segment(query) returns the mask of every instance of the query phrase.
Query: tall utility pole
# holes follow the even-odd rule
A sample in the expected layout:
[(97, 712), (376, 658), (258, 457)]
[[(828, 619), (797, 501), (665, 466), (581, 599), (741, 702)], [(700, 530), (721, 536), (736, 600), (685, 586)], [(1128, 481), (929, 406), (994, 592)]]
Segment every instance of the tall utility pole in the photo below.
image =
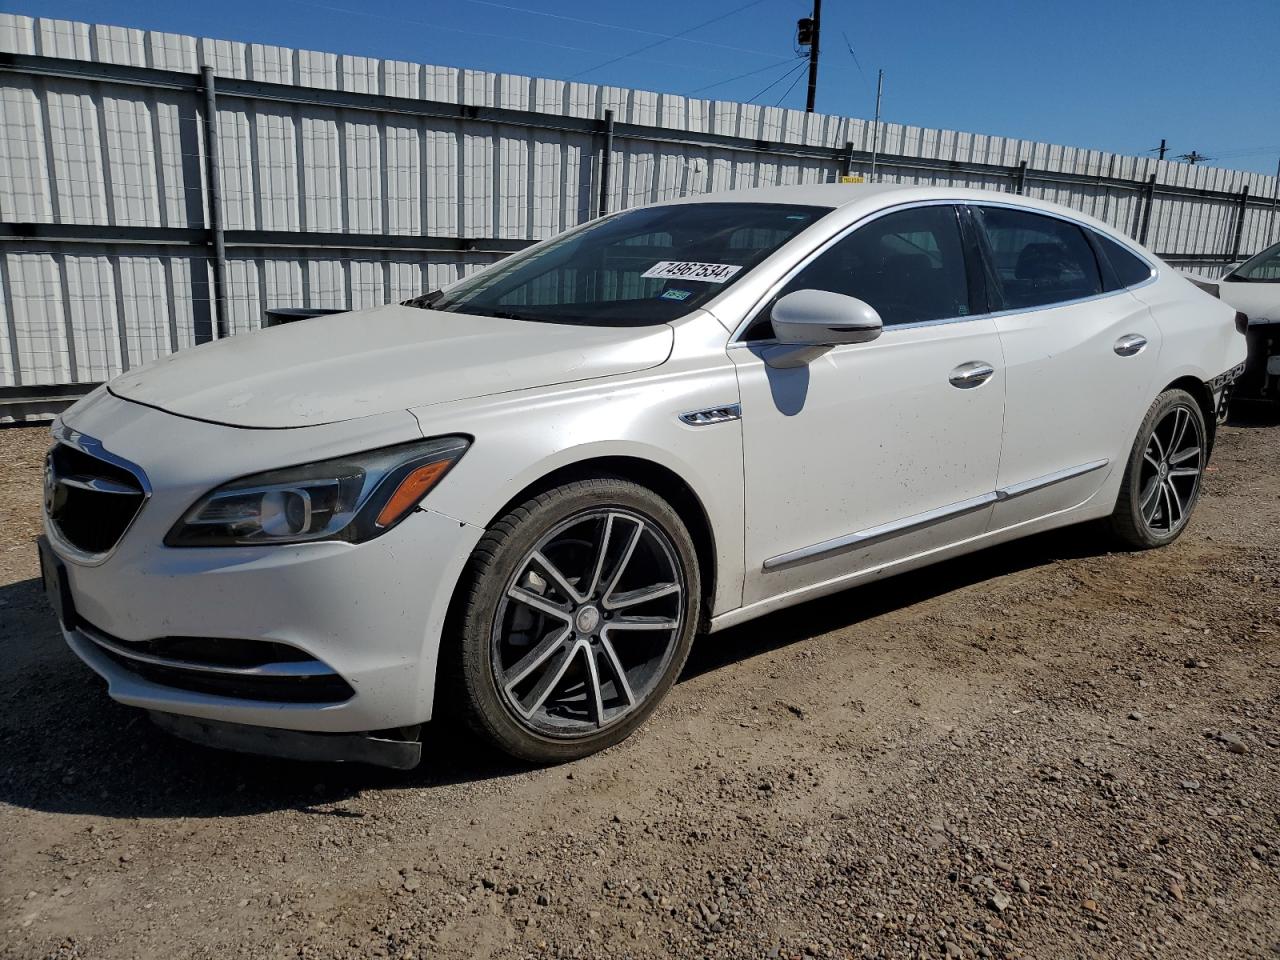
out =
[(1275, 229), (1277, 218), (1277, 213), (1280, 212), (1280, 160), (1278, 160), (1276, 171), (1276, 181), (1273, 193), (1273, 198), (1270, 229), (1268, 235)]
[(878, 73), (876, 101), (871, 155), (870, 174), (870, 182), (875, 182), (876, 178), (877, 157), (878, 151), (878, 140), (880, 128), (881, 103), (883, 87), (884, 72), (881, 68)]
[(820, 40), (821, 0), (813, 0), (813, 9), (811, 31), (811, 42), (809, 46), (809, 69), (806, 111), (810, 113), (814, 112), (817, 86)]
[(1167, 142), (1165, 138), (1162, 138), (1158, 149), (1158, 160), (1164, 160), (1167, 152)]

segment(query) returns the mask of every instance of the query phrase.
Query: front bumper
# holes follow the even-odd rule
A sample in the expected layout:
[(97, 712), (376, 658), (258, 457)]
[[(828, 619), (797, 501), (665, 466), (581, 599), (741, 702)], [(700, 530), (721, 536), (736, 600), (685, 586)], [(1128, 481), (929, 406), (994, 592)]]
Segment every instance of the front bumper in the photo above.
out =
[(314, 733), (259, 727), (152, 712), (151, 717), (154, 723), (165, 731), (190, 742), (225, 750), (304, 761), (355, 762), (403, 770), (414, 768), (421, 759), (422, 747), (417, 727), (366, 734)]
[[(482, 530), (422, 509), (384, 536), (363, 544), (321, 543), (283, 547), (167, 549), (141, 525), (130, 531), (110, 559), (94, 567), (65, 562), (65, 574), (75, 615), (62, 629), (70, 648), (108, 682), (108, 694), (119, 702), (157, 712), (252, 726), (330, 733), (364, 732), (416, 725), (430, 719), (438, 648), (452, 589)], [(319, 673), (332, 677), (340, 691), (334, 698), (273, 694), (256, 676), (254, 685), (226, 670), (191, 670), (191, 659), (133, 652), (163, 639), (201, 638), (206, 647), (222, 639), (288, 647), (300, 653), (298, 663), (271, 664), (287, 675)], [(210, 681), (228, 681), (221, 689)]]
[[(56, 535), (49, 561), (60, 568), (71, 615), (61, 617), (68, 645), (108, 683), (108, 694), (121, 703), (169, 714), (244, 725), (324, 733), (368, 732), (413, 726), (431, 718), (437, 657), (446, 612), (464, 564), (484, 530), (430, 510), (430, 500), (385, 535), (357, 545), (333, 541), (269, 547), (173, 548), (163, 546), (166, 533), (198, 497), (230, 477), (422, 438), (416, 419), (404, 412), (304, 429), (247, 430), (185, 419), (98, 392), (63, 415), (68, 428), (100, 439), (108, 450), (145, 470), (152, 493), (118, 542), (105, 554), (87, 558), (59, 545)], [(222, 658), (222, 650), (238, 646), (282, 652), (284, 683), (254, 681), (250, 695), (224, 677), (190, 682), (186, 664), (177, 664), (177, 672), (123, 655), (142, 650), (148, 656), (190, 661), (192, 649), (207, 654), (206, 663)], [(287, 675), (309, 667), (336, 678), (334, 697), (316, 696), (325, 684), (301, 683), (309, 695), (271, 697), (265, 687), (289, 687)]]

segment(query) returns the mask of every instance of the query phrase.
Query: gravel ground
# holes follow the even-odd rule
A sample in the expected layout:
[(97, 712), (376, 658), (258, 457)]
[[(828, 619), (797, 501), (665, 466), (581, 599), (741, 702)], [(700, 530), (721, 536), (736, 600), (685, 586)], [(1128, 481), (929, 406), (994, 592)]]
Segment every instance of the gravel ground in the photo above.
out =
[(577, 764), (544, 770), (515, 766), (448, 731), (428, 730), (427, 761), (413, 774), (242, 758), (182, 744), (104, 696), (103, 685), (64, 648), (38, 589), (34, 551), (44, 430), (0, 430), (0, 958), (463, 957), (1276, 957), (1280, 937), (1280, 425), (1259, 412), (1223, 431), (1194, 524), (1173, 548), (1141, 554), (1110, 554), (1089, 528), (1050, 534), (807, 605), (700, 641), (683, 679), (652, 721), (626, 744)]

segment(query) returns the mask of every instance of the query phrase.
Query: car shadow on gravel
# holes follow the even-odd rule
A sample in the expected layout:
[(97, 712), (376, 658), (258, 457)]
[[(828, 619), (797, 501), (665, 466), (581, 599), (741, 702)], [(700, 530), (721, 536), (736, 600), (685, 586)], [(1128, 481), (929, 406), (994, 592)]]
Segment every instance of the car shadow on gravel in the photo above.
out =
[[(169, 817), (214, 818), (289, 809), (342, 817), (331, 805), (366, 790), (429, 788), (457, 783), (498, 779), (530, 770), (456, 729), (432, 723), (425, 731), (426, 751), (419, 769), (406, 773), (358, 765), (306, 763), (242, 755), (189, 744), (157, 729), (142, 711), (117, 704), (106, 696), (105, 684), (73, 655), (63, 641), (37, 579), (0, 586), (0, 803), (52, 813), (138, 818)], [(1099, 541), (1095, 531), (1066, 528), (800, 605), (697, 642), (681, 680), (927, 600), (955, 589), (1064, 558), (1097, 554)]]
[(1090, 524), (1058, 529), (997, 546), (909, 572), (874, 581), (792, 607), (699, 640), (695, 644), (682, 676), (682, 681), (795, 643), (902, 609), (967, 586), (1057, 561), (1100, 555), (1108, 548), (1106, 534)]
[(0, 803), (44, 812), (133, 818), (238, 816), (282, 809), (295, 809), (339, 817), (344, 812), (327, 808), (364, 790), (419, 788), (500, 778), (530, 769), (476, 743), (464, 731), (430, 727), (424, 763), (407, 773), (353, 764), (304, 763), (237, 754), (186, 743), (157, 729), (142, 711), (115, 703), (106, 694), (105, 683), (67, 649), (44, 597), (38, 578), (0, 586)]

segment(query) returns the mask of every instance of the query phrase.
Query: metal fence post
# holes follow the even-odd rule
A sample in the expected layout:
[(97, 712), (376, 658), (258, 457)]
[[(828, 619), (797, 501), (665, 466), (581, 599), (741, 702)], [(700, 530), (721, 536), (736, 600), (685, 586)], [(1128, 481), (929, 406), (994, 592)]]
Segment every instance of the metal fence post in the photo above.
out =
[(601, 157), (600, 178), (600, 188), (598, 210), (598, 216), (605, 216), (609, 211), (609, 203), (611, 184), (611, 162), (614, 139), (614, 111), (606, 108), (603, 122), (604, 128), (604, 144)]
[(208, 206), (208, 220), (213, 251), (214, 285), (213, 298), (216, 311), (216, 327), (219, 340), (228, 334), (225, 288), (226, 265), (218, 149), (218, 131), (215, 80), (212, 68), (206, 65), (201, 67), (201, 83), (204, 95), (205, 157), (207, 178), (209, 187)]
[(1143, 207), (1138, 239), (1139, 244), (1146, 245), (1147, 241), (1154, 202), (1156, 182), (1156, 174), (1152, 173), (1148, 178), (1143, 196)]
[(1231, 262), (1239, 260), (1243, 234), (1244, 223), (1247, 212), (1249, 193), (1249, 188), (1246, 184), (1241, 191), (1235, 226), (1233, 242), (1230, 257)]
[(840, 177), (849, 176), (852, 166), (854, 145), (852, 141), (846, 141), (844, 151), (840, 158), (839, 164)]
[(1014, 183), (1015, 193), (1019, 195), (1025, 194), (1028, 165), (1025, 159), (1020, 161), (1014, 174)]

